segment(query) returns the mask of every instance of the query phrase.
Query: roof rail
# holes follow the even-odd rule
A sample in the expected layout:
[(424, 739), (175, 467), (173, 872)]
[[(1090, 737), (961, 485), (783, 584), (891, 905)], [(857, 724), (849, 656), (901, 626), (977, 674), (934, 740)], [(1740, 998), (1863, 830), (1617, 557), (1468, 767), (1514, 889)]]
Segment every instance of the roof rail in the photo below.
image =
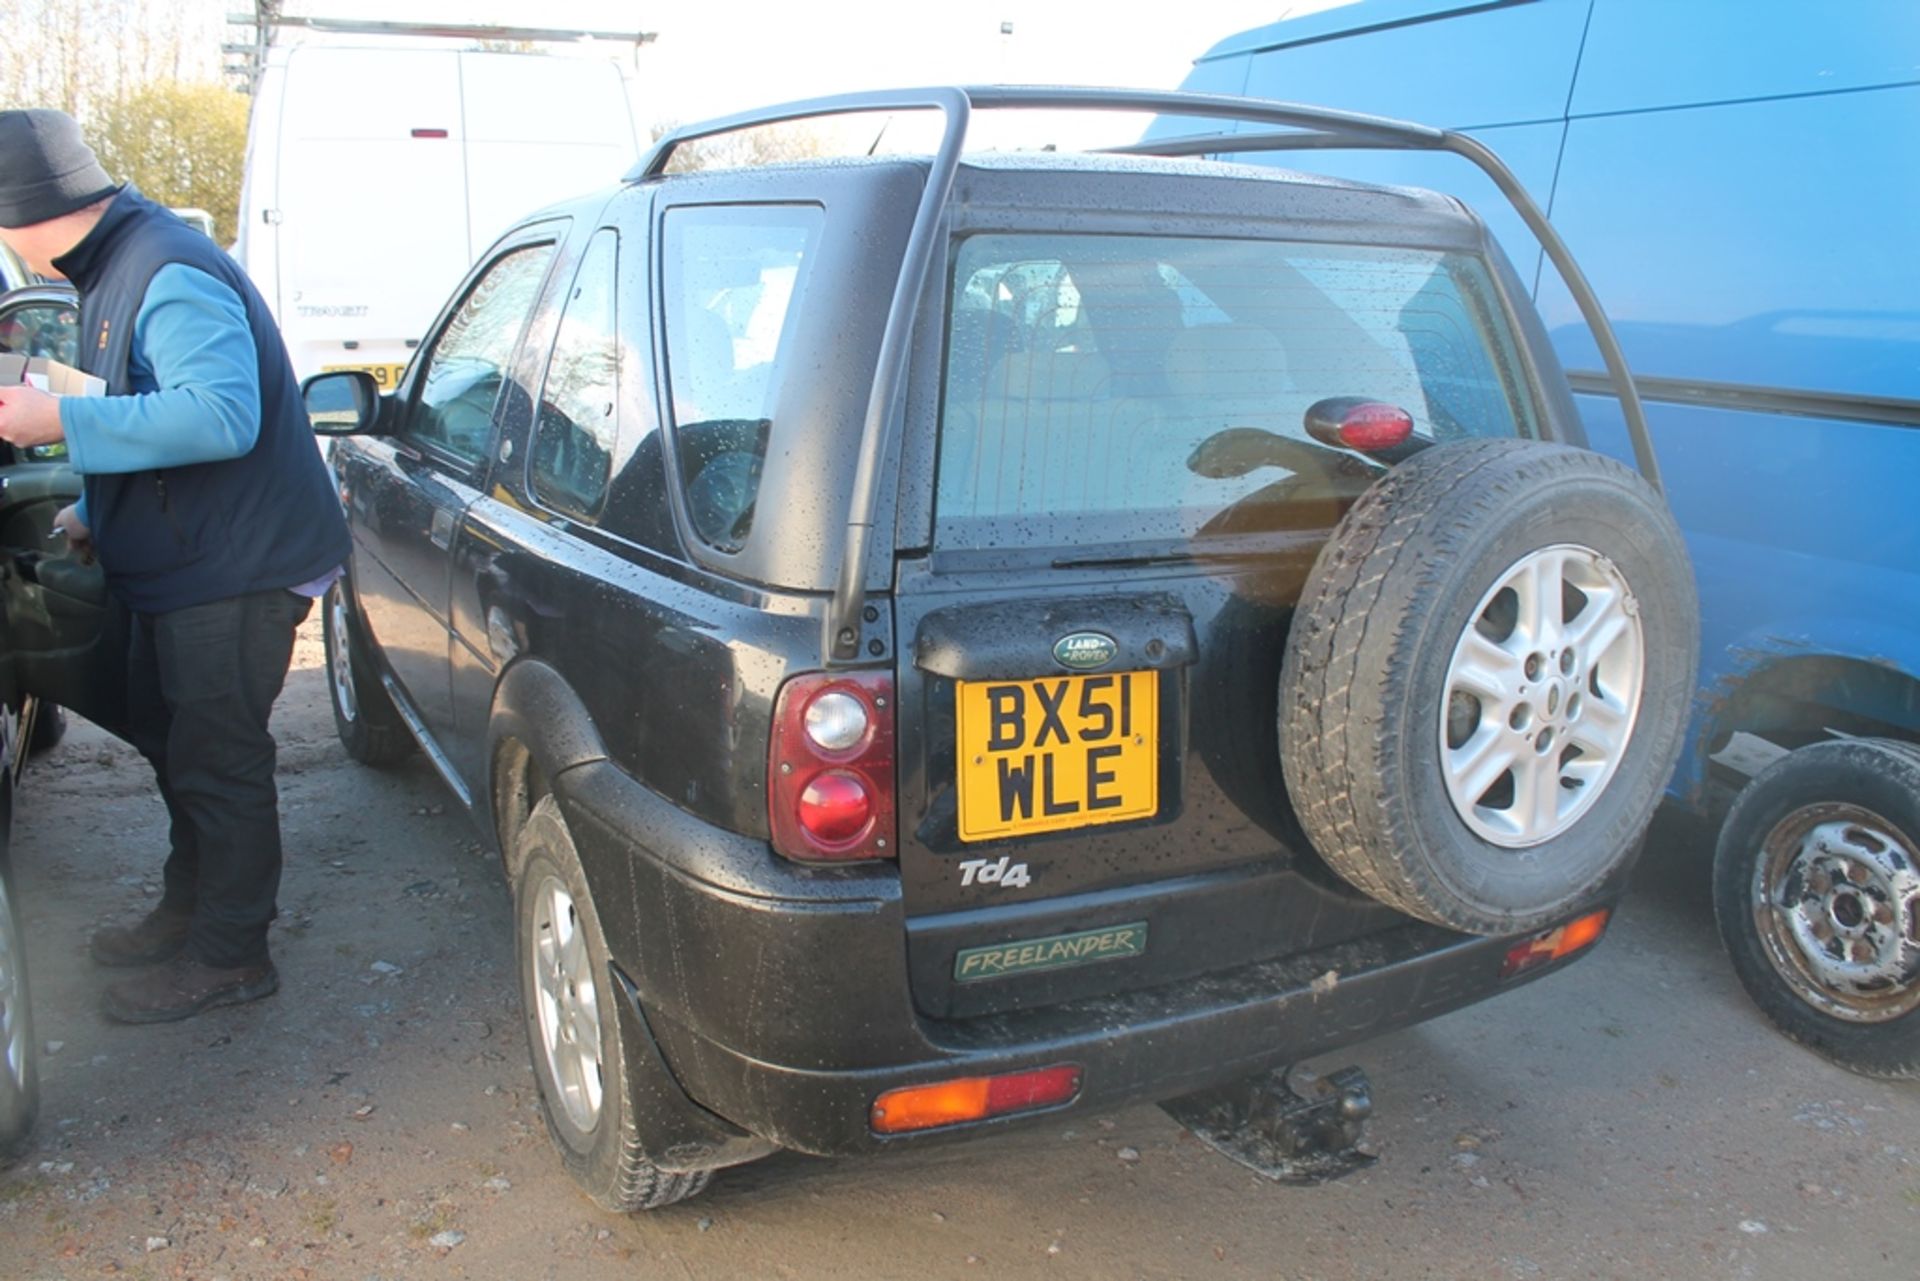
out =
[(1661, 478), (1638, 395), (1618, 342), (1588, 282), (1547, 218), (1511, 170), (1488, 147), (1463, 134), (1406, 121), (1295, 103), (1191, 92), (1032, 86), (987, 86), (912, 89), (843, 95), (772, 106), (686, 126), (666, 136), (625, 176), (629, 183), (660, 179), (677, 148), (696, 139), (823, 116), (936, 109), (945, 115), (943, 138), (934, 153), (889, 310), (860, 442), (843, 556), (825, 623), (822, 652), (828, 666), (857, 662), (868, 558), (882, 462), (888, 453), (888, 433), (904, 377), (909, 331), (934, 258), (935, 237), (948, 201), (973, 109), (1041, 109), (1146, 112), (1278, 126), (1290, 132), (1200, 136), (1107, 149), (1110, 153), (1180, 157), (1266, 150), (1346, 148), (1452, 152), (1487, 173), (1536, 237), (1565, 282), (1593, 334), (1622, 409), (1638, 469), (1658, 489)]

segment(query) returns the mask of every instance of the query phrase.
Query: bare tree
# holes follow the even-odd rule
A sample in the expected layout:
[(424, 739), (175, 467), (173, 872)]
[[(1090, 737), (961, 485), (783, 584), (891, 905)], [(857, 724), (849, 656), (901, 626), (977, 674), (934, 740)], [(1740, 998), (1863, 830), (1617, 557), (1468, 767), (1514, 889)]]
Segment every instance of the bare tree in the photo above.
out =
[(120, 95), (159, 81), (208, 80), (218, 78), (225, 0), (8, 0), (5, 38), (0, 43), (0, 99), (9, 105), (57, 107), (85, 121)]

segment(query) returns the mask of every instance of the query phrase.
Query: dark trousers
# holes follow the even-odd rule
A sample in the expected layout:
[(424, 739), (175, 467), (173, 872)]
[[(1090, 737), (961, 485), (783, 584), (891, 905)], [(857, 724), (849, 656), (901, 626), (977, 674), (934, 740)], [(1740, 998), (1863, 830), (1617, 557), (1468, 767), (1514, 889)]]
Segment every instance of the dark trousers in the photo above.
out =
[(310, 598), (274, 589), (159, 614), (134, 614), (129, 660), (129, 740), (152, 764), (171, 819), (171, 852), (164, 869), (164, 907), (192, 914), (188, 953), (203, 964), (225, 968), (260, 963), (267, 958), (267, 929), (275, 915), (282, 857), (275, 778), (275, 743), (268, 730), (269, 715), (289, 669), (294, 633), (311, 608)]

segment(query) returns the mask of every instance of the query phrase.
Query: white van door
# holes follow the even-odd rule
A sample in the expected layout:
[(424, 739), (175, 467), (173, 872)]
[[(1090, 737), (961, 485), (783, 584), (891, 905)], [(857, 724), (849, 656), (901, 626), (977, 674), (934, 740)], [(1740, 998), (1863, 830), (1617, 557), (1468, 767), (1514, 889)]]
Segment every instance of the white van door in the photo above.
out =
[(453, 51), (302, 46), (288, 56), (280, 123), (278, 178), (273, 224), (251, 228), (277, 237), (279, 319), (297, 372), (302, 378), (329, 368), (366, 368), (390, 388), (447, 293), (460, 281), (471, 259), (464, 176), (459, 54)]
[(628, 92), (617, 67), (610, 61), (515, 54), (462, 53), (470, 238), (475, 256), (524, 215), (550, 203), (615, 184), (638, 159), (639, 149)]

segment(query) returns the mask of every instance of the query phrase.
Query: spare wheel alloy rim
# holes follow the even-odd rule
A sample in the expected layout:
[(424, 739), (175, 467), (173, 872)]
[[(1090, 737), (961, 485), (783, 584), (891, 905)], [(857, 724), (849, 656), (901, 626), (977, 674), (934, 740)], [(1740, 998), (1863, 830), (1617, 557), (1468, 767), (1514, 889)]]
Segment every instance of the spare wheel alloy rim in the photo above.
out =
[(533, 1016), (548, 1073), (568, 1121), (582, 1134), (591, 1134), (597, 1125), (603, 1097), (602, 1047), (593, 966), (581, 921), (570, 892), (559, 878), (548, 874), (535, 889), (533, 926), (529, 941), (535, 987)]
[(1449, 662), (1441, 703), (1439, 728), (1442, 772), (1453, 807), (1472, 832), (1490, 844), (1515, 849), (1536, 846), (1564, 834), (1590, 809), (1614, 777), (1632, 741), (1645, 675), (1645, 641), (1637, 600), (1615, 563), (1595, 550), (1576, 544), (1557, 544), (1528, 553), (1506, 570), (1476, 606)]
[(1874, 1023), (1900, 1018), (1920, 1005), (1920, 851), (1881, 816), (1855, 805), (1822, 802), (1790, 812), (1768, 833), (1756, 864), (1752, 893), (1756, 926), (1772, 965), (1801, 999), (1828, 1014), (1853, 1022)]

